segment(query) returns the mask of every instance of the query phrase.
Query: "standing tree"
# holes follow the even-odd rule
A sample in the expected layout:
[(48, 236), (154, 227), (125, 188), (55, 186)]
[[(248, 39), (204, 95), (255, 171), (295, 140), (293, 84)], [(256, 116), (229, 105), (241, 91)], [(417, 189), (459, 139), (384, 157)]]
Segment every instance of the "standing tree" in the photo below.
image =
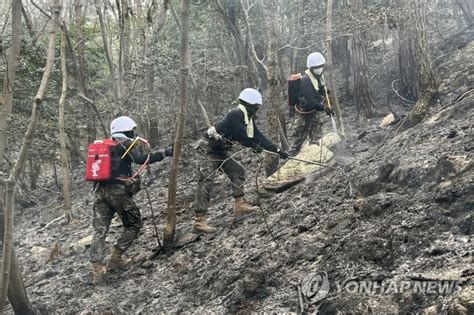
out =
[(107, 32), (103, 12), (106, 12), (104, 5), (103, 0), (95, 0), (95, 5), (101, 31), (101, 35), (105, 57), (106, 57), (109, 70), (109, 74), (110, 82), (112, 88), (114, 103), (118, 104), (121, 98), (120, 80), (117, 78), (119, 77), (118, 73), (117, 68), (114, 64), (112, 56), (111, 48), (109, 46), (109, 41), (107, 37)]
[(145, 115), (142, 116), (144, 128), (142, 128), (146, 137), (152, 145), (158, 144), (159, 134), (158, 124), (159, 124), (158, 116), (154, 110), (157, 103), (155, 89), (155, 77), (156, 73), (155, 69), (155, 65), (153, 61), (153, 55), (157, 53), (158, 50), (154, 44), (159, 42), (161, 35), (164, 31), (167, 19), (167, 14), (169, 6), (169, 0), (163, 0), (159, 8), (156, 8), (154, 0), (152, 8), (156, 11), (158, 9), (157, 15), (154, 11), (148, 13), (150, 17), (149, 18), (153, 24), (151, 28), (151, 34), (145, 33), (147, 37), (147, 43), (145, 46), (145, 58), (146, 66), (144, 76), (146, 89), (145, 110)]
[[(3, 92), (0, 96), (0, 171), (3, 170), (4, 156), (6, 144), (7, 134), (11, 118), (14, 85), (20, 52), (21, 42), (21, 20), (22, 0), (13, 0), (11, 4), (11, 21), (15, 21), (11, 25), (12, 38), (10, 47), (7, 52), (7, 69), (3, 83)], [(8, 271), (5, 268), (6, 278), (2, 272), (0, 296), (0, 311), (2, 314), (7, 296), (14, 311), (18, 314), (35, 314), (35, 310), (31, 306), (25, 290), (17, 258), (15, 252), (11, 247), (11, 242), (8, 249), (4, 245), (5, 253), (11, 253), (2, 257), (2, 267), (9, 265)], [(5, 191), (3, 183), (0, 183), (0, 236), (4, 241), (5, 227), (5, 218), (4, 214), (5, 208), (4, 199)], [(14, 183), (6, 182), (9, 198), (5, 203), (9, 204), (13, 203), (10, 199), (13, 195), (14, 187)], [(12, 221), (12, 213), (7, 220)], [(4, 11), (0, 8), (0, 15)], [(5, 258), (10, 259), (5, 263)]]
[[(23, 172), (27, 154), (31, 145), (36, 127), (37, 117), (37, 109), (42, 104), (54, 64), (54, 57), (56, 40), (56, 36), (59, 26), (60, 13), (62, 6), (61, 0), (53, 0), (51, 7), (53, 14), (47, 54), (47, 61), (40, 85), (32, 105), (31, 117), (16, 161), (6, 183), (7, 187), (6, 192), (4, 215), (0, 217), (1, 221), (0, 224), (4, 227), (3, 240), (3, 257), (1, 267), (1, 274), (2, 278), (0, 282), (1, 286), (0, 295), (0, 310), (3, 310), (7, 294), (9, 290), (10, 274), (18, 275), (20, 273), (14, 268), (19, 268), (13, 255), (13, 230), (14, 208), (14, 186), (20, 175)], [(14, 288), (24, 292), (23, 286), (19, 283), (15, 283)], [(15, 292), (14, 296), (22, 296), (21, 292)], [(10, 300), (13, 306), (16, 301)], [(21, 1), (19, 4), (21, 11)], [(22, 302), (28, 302), (24, 300)]]
[[(372, 118), (375, 112), (375, 105), (370, 95), (369, 76), (367, 56), (367, 30), (362, 29), (352, 36), (351, 54), (351, 58), (354, 80), (354, 95), (357, 108), (357, 118), (358, 117), (361, 110), (366, 118)], [(363, 0), (352, 0), (353, 12), (357, 14), (362, 12)]]
[(329, 79), (329, 85), (331, 89), (333, 97), (333, 105), (336, 116), (338, 133), (341, 135), (344, 135), (344, 128), (342, 120), (340, 107), (338, 98), (337, 87), (334, 77), (333, 70), (332, 43), (332, 20), (333, 0), (328, 0), (327, 5), (327, 51), (326, 66)]
[(130, 92), (130, 83), (129, 83), (131, 68), (131, 58), (130, 54), (131, 38), (131, 34), (130, 19), (131, 9), (129, 6), (128, 0), (121, 0), (116, 2), (119, 15), (119, 27), (120, 31), (119, 54), (119, 58), (118, 62), (119, 66), (119, 82), (122, 95), (123, 99), (120, 100), (120, 109), (124, 111), (124, 99), (126, 99), (124, 96)]
[[(12, 1), (11, 18), (12, 23), (11, 24), (11, 44), (7, 52), (7, 65), (3, 82), (2, 93), (0, 96), (0, 170), (4, 169), (3, 165), (4, 161), (4, 155), (7, 142), (7, 133), (12, 117), (12, 107), (14, 84), (16, 76), (16, 72), (19, 62), (21, 43), (21, 12), (22, 4), (21, 0)], [(4, 13), (0, 11), (0, 15)]]
[[(259, 88), (267, 87), (267, 101), (270, 106), (268, 107), (267, 116), (269, 123), (267, 132), (271, 135), (271, 139), (274, 143), (278, 142), (279, 136), (283, 147), (288, 149), (288, 145), (283, 127), (284, 119), (280, 120), (282, 113), (279, 94), (280, 92), (279, 88), (278, 37), (278, 25), (276, 24), (278, 20), (278, 1), (273, 0), (269, 3), (261, 1), (250, 5), (250, 3), (245, 4), (243, 0), (240, 0), (242, 12), (249, 39), (250, 48), (253, 58), (260, 66), (265, 76), (263, 81), (260, 77), (259, 84)], [(266, 45), (265, 58), (260, 59), (257, 52), (250, 24), (250, 20), (249, 13), (256, 3), (259, 3), (264, 13)], [(278, 167), (278, 159), (274, 156), (267, 156), (265, 169), (267, 175), (274, 173)]]
[[(264, 10), (265, 21), (266, 41), (266, 54), (267, 62), (265, 67), (268, 84), (266, 103), (269, 105), (267, 113), (268, 121), (267, 131), (273, 143), (278, 143), (279, 127), (280, 105), (278, 71), (277, 52), (278, 40), (277, 21), (277, 13), (278, 5), (277, 0), (269, 0), (264, 3), (260, 2)], [(278, 168), (279, 162), (279, 157), (272, 155), (267, 155), (265, 166), (267, 176), (269, 176), (275, 172)]]
[(398, 61), (401, 88), (400, 89), (401, 93), (410, 101), (416, 101), (417, 97), (417, 85), (415, 46), (415, 38), (416, 34), (412, 34), (413, 28), (411, 25), (412, 21), (402, 21), (399, 26), (398, 30), (399, 36)]
[(167, 218), (164, 230), (164, 244), (168, 246), (174, 242), (176, 225), (176, 202), (177, 182), (181, 152), (182, 150), (183, 138), (186, 115), (188, 104), (187, 84), (190, 64), (189, 39), (189, 22), (190, 0), (183, 0), (181, 19), (181, 47), (180, 51), (181, 57), (181, 66), (180, 87), (181, 103), (178, 117), (177, 126), (174, 144), (174, 151), (171, 166), (169, 180), (168, 201)]
[[(432, 69), (427, 40), (426, 23), (426, 15), (427, 5), (426, 0), (421, 0), (416, 3), (408, 0), (404, 0), (409, 12), (402, 26), (403, 34), (401, 38), (400, 46), (409, 45), (408, 47), (399, 50), (405, 55), (399, 56), (400, 72), (401, 77), (407, 77), (413, 79), (411, 83), (413, 87), (406, 87), (407, 82), (403, 83), (403, 86), (414, 94), (412, 97), (416, 100), (416, 104), (405, 120), (401, 128), (403, 130), (411, 127), (417, 124), (425, 117), (437, 94), (437, 83)], [(406, 61), (410, 62), (410, 67), (407, 66)], [(406, 55), (407, 52), (412, 52), (410, 56)], [(404, 38), (405, 42), (401, 40)]]
[[(86, 97), (90, 98), (89, 92), (87, 88), (87, 81), (86, 79), (87, 67), (85, 55), (85, 47), (86, 40), (84, 37), (84, 16), (85, 16), (82, 12), (83, 0), (74, 0), (75, 21), (75, 25), (77, 33), (77, 49), (78, 71), (76, 74), (80, 93)], [(85, 99), (86, 111), (87, 119), (86, 123), (87, 135), (87, 143), (92, 143), (96, 138), (96, 125), (94, 119), (93, 113), (89, 105)]]
[(232, 36), (234, 43), (237, 65), (244, 65), (248, 66), (250, 71), (246, 71), (247, 75), (247, 82), (244, 82), (244, 85), (255, 85), (258, 81), (258, 71), (255, 62), (251, 57), (247, 48), (247, 45), (243, 37), (242, 32), (239, 28), (239, 9), (241, 10), (239, 4), (239, 0), (228, 0), (223, 3), (219, 0), (216, 0), (216, 9), (225, 24), (228, 31)]
[(62, 188), (63, 192), (64, 203), (65, 219), (68, 224), (71, 220), (71, 197), (70, 188), (69, 165), (69, 156), (66, 144), (65, 121), (65, 102), (67, 94), (67, 83), (66, 54), (66, 38), (65, 33), (62, 29), (61, 34), (61, 41), (60, 56), (62, 79), (62, 88), (59, 103), (59, 137), (61, 157), (61, 165), (63, 184)]

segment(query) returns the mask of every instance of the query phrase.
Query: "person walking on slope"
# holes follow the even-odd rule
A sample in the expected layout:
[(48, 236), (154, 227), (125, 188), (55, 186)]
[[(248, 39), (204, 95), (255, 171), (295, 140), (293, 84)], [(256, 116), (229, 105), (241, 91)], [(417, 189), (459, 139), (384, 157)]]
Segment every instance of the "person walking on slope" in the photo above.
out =
[(198, 183), (195, 202), (194, 232), (213, 233), (218, 229), (205, 223), (205, 216), (210, 201), (211, 191), (213, 187), (215, 174), (217, 170), (224, 172), (231, 181), (234, 200), (234, 215), (238, 216), (254, 212), (260, 208), (248, 203), (244, 198), (243, 186), (245, 179), (245, 169), (228, 153), (233, 143), (237, 142), (260, 153), (263, 149), (277, 153), (283, 159), (288, 158), (288, 154), (277, 147), (259, 131), (254, 121), (255, 115), (262, 103), (262, 96), (256, 89), (247, 88), (240, 92), (239, 99), (240, 105), (228, 112), (224, 119), (220, 121), (207, 131), (197, 147), (197, 151), (200, 156), (197, 169)]
[[(103, 282), (106, 269), (104, 262), (105, 254), (105, 240), (112, 218), (117, 213), (123, 223), (123, 232), (116, 244), (107, 264), (108, 269), (126, 269), (130, 261), (124, 260), (122, 255), (137, 237), (142, 227), (142, 221), (140, 211), (133, 199), (133, 195), (139, 191), (139, 179), (130, 180), (132, 174), (131, 163), (142, 164), (147, 163), (148, 156), (140, 152), (134, 145), (136, 123), (130, 117), (122, 116), (112, 120), (110, 127), (111, 137), (116, 144), (112, 150), (111, 179), (103, 182), (95, 183), (95, 199), (93, 208), (94, 214), (92, 223), (94, 230), (93, 238), (90, 250), (90, 259), (92, 266), (93, 283), (97, 284)], [(148, 164), (163, 160), (167, 156), (173, 156), (173, 147), (150, 154)]]
[(325, 62), (324, 56), (318, 52), (314, 52), (307, 56), (307, 68), (300, 81), (299, 92), (299, 103), (295, 107), (295, 119), (292, 132), (293, 142), (288, 153), (291, 157), (297, 155), (306, 139), (310, 137), (310, 143), (315, 143), (322, 135), (322, 125), (317, 113), (324, 110), (329, 115), (333, 114), (332, 110), (328, 107), (323, 105), (323, 101), (326, 95), (326, 90), (324, 78), (322, 73)]

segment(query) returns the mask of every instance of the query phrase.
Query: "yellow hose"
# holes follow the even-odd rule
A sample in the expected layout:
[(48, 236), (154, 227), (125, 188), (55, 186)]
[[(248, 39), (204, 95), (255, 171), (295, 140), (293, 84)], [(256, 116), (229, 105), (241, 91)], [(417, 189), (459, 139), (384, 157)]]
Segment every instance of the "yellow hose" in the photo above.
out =
[(329, 98), (327, 91), (326, 85), (325, 87), (324, 85), (326, 99), (328, 108), (331, 109), (332, 109)]
[(138, 141), (138, 137), (136, 138), (135, 138), (131, 144), (124, 153), (121, 157), (121, 159), (124, 159), (125, 157), (133, 147), (136, 143)]

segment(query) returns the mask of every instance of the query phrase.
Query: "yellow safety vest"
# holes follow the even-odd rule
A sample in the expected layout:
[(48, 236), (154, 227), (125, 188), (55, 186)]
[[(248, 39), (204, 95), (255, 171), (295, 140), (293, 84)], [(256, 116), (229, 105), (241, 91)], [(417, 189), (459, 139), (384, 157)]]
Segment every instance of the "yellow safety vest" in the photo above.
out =
[[(305, 72), (305, 74), (307, 74), (311, 81), (313, 86), (316, 91), (319, 91), (319, 85), (318, 81), (311, 71), (308, 69), (306, 69)], [(320, 80), (322, 85), (325, 85), (325, 83), (323, 75), (321, 75), (321, 79)]]
[(244, 122), (246, 125), (246, 133), (249, 138), (253, 138), (254, 136), (254, 130), (253, 119), (249, 117), (247, 110), (244, 105), (239, 105), (238, 107), (244, 114)]

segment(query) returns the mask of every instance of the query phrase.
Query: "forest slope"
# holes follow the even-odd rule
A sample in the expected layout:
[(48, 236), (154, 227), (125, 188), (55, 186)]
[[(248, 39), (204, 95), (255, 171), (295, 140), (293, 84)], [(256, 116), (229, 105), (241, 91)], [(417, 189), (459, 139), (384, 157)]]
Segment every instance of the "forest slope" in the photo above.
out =
[[(466, 64), (463, 56), (474, 56), (472, 41), (459, 51), (455, 51), (440, 69), (446, 69), (443, 102), (432, 108), (428, 117), (415, 127), (399, 133), (396, 125), (383, 130), (375, 126), (380, 122), (373, 120), (373, 127), (361, 129), (349, 128), (346, 139), (346, 154), (339, 157), (338, 167), (324, 176), (316, 175), (304, 182), (270, 198), (260, 200), (268, 223), (276, 239), (275, 243), (260, 214), (232, 222), (232, 204), (227, 181), (220, 175), (209, 213), (209, 221), (219, 228), (217, 235), (207, 235), (175, 252), (141, 264), (122, 274), (110, 274), (104, 286), (94, 287), (91, 282), (88, 246), (91, 233), (92, 197), (90, 185), (83, 182), (80, 170), (74, 184), (74, 209), (80, 223), (68, 227), (55, 224), (43, 227), (58, 215), (61, 202), (59, 191), (49, 191), (46, 185), (33, 196), (40, 204), (24, 210), (17, 218), (15, 238), (29, 296), (34, 305), (41, 305), (46, 312), (79, 313), (100, 312), (129, 313), (163, 311), (211, 311), (226, 312), (249, 311), (300, 311), (297, 286), (311, 273), (326, 273), (330, 285), (329, 294), (316, 302), (302, 296), (305, 310), (332, 314), (338, 311), (383, 312), (420, 312), (426, 309), (462, 314), (474, 313), (472, 250), (474, 187), (472, 121), (474, 93), (464, 93), (473, 86), (472, 60)], [(347, 281), (410, 281), (451, 280), (457, 283), (457, 290), (448, 294), (425, 294), (411, 290), (381, 294), (338, 292), (335, 284)], [(195, 183), (191, 151), (187, 151), (179, 181), (178, 230), (182, 233), (191, 229)], [(157, 220), (161, 230), (166, 201), (168, 161), (152, 166), (149, 189), (155, 212), (161, 214)], [(156, 246), (146, 195), (143, 190), (136, 198), (145, 218), (145, 229), (129, 253), (133, 256), (149, 255)], [(242, 158), (248, 169), (248, 190), (254, 187), (257, 159), (247, 155)], [(120, 232), (120, 224), (116, 222), (111, 229), (108, 244), (110, 248)], [(50, 262), (46, 262), (56, 241), (64, 252)], [(462, 74), (468, 80), (454, 81)], [(304, 287), (302, 295), (309, 295)]]

